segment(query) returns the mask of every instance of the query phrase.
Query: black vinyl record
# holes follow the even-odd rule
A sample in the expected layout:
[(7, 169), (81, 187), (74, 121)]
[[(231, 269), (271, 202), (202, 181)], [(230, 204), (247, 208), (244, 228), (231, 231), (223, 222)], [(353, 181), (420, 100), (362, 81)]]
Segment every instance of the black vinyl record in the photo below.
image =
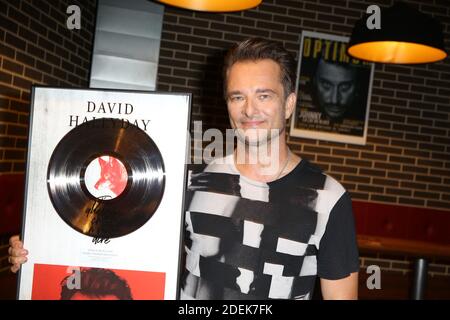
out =
[[(86, 122), (69, 131), (61, 140), (56, 147), (50, 159), (47, 177), (47, 186), (51, 201), (58, 215), (70, 226), (79, 232), (92, 237), (101, 238), (113, 238), (123, 236), (135, 231), (146, 223), (156, 211), (161, 201), (164, 191), (165, 181), (163, 160), (160, 151), (152, 139), (141, 129), (125, 120), (109, 118), (102, 118)], [(100, 178), (89, 179), (97, 183), (88, 182), (87, 172), (92, 166), (92, 172), (100, 173)], [(91, 190), (100, 194), (105, 190), (109, 191), (108, 195), (100, 196)], [(114, 178), (118, 181), (114, 190)], [(120, 173), (118, 178), (114, 177), (114, 173)]]

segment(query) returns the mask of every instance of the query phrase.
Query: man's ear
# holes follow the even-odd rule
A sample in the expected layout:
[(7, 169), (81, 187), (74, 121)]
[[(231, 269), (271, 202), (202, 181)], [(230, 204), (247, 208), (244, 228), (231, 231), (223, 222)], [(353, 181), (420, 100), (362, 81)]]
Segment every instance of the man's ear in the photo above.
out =
[(293, 112), (294, 111), (297, 99), (297, 95), (293, 92), (287, 97), (285, 107), (285, 119), (289, 119), (289, 118)]

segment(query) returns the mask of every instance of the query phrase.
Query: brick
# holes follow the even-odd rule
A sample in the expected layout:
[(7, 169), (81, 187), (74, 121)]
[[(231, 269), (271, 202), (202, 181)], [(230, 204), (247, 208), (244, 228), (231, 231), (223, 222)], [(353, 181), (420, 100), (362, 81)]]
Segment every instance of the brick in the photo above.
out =
[[(431, 168), (430, 170), (430, 174), (435, 175), (445, 176), (449, 176), (450, 178), (450, 171), (448, 170), (443, 170), (435, 169)], [(449, 190), (450, 192), (450, 187)]]
[(383, 195), (371, 194), (370, 196), (370, 200), (384, 202), (392, 203), (396, 203), (397, 198), (396, 197)]
[(449, 98), (445, 98), (436, 96), (424, 95), (424, 101), (434, 103), (448, 104), (450, 103), (450, 99)]
[(4, 159), (7, 160), (23, 160), (25, 157), (25, 152), (22, 150), (12, 150), (6, 149), (4, 152)]
[(389, 161), (405, 164), (414, 164), (416, 159), (407, 157), (400, 156), (389, 155)]
[[(357, 168), (345, 166), (333, 165), (332, 164), (331, 169), (333, 172), (346, 173), (356, 174), (357, 172)], [(302, 155), (303, 157), (303, 154)]]
[(360, 160), (350, 159), (346, 159), (345, 161), (346, 165), (352, 166), (365, 167), (371, 168), (372, 166), (372, 162), (370, 161)]
[(40, 47), (41, 47), (51, 52), (53, 52), (55, 49), (55, 45), (53, 43), (42, 37), (39, 37), (38, 43)]
[(23, 112), (29, 112), (29, 103), (25, 102), (23, 102), (15, 100), (11, 100), (11, 109), (16, 111)]
[(403, 171), (406, 172), (420, 173), (424, 174), (428, 174), (428, 168), (425, 168), (417, 166), (410, 166), (404, 165), (403, 167)]
[(43, 62), (39, 60), (37, 60), (36, 63), (36, 70), (37, 68), (40, 72), (51, 73), (52, 71), (52, 66), (50, 64)]
[[(386, 161), (387, 159), (387, 155), (383, 154), (375, 153), (366, 152), (362, 152), (361, 154), (361, 158), (367, 159), (378, 160)], [(377, 150), (381, 149), (379, 148), (381, 147), (377, 147)]]
[(46, 52), (39, 47), (32, 44), (28, 43), (27, 48), (27, 53), (28, 53), (34, 57), (41, 58), (39, 59), (44, 59), (45, 53)]
[[(0, 136), (0, 147), (14, 147), (15, 143), (15, 139), (11, 137), (5, 136)], [(1, 115), (0, 118), (1, 120)]]
[(386, 176), (386, 172), (383, 170), (370, 169), (364, 168), (359, 168), (359, 173), (363, 175), (375, 176), (380, 177), (384, 177)]
[(240, 28), (239, 26), (229, 24), (221, 23), (211, 23), (211, 29), (214, 30), (219, 30), (225, 32), (230, 32), (235, 33), (239, 32)]
[(13, 47), (21, 50), (25, 50), (26, 46), (26, 42), (23, 40), (9, 33), (6, 33), (5, 38), (5, 42)]
[(408, 92), (402, 91), (396, 91), (395, 94), (397, 98), (403, 99), (416, 100), (420, 100), (422, 99), (422, 95), (417, 93)]
[(13, 85), (21, 88), (26, 90), (30, 90), (32, 82), (30, 80), (23, 78), (19, 76), (14, 76)]
[(407, 123), (410, 124), (422, 125), (431, 126), (433, 125), (433, 120), (420, 118), (408, 117), (407, 118)]
[(436, 201), (432, 200), (428, 200), (427, 202), (427, 206), (439, 208), (450, 209), (450, 202)]
[(317, 157), (317, 161), (320, 162), (330, 163), (339, 164), (343, 164), (344, 160), (345, 159), (340, 158), (327, 156), (319, 155)]
[(445, 151), (445, 150), (444, 146), (436, 144), (420, 143), (419, 144), (419, 148), (421, 149), (433, 151)]
[(388, 179), (378, 178), (373, 178), (372, 180), (373, 184), (382, 185), (384, 186), (395, 187), (399, 186), (399, 182), (397, 180), (393, 180), (398, 178), (394, 178), (388, 175)]
[(414, 197), (424, 198), (431, 199), (439, 199), (439, 194), (435, 193), (420, 191), (414, 191)]
[(15, 172), (24, 172), (25, 170), (25, 162), (15, 162), (13, 163), (13, 167), (12, 171)]
[(202, 20), (198, 19), (194, 19), (190, 18), (180, 17), (179, 19), (179, 23), (182, 24), (190, 26), (194, 26), (198, 27), (207, 28), (209, 27), (209, 22), (207, 21)]
[(413, 101), (409, 101), (409, 107), (412, 108), (416, 108), (420, 110), (435, 110), (435, 105), (433, 104), (420, 101), (421, 102)]
[(347, 174), (342, 178), (346, 181), (354, 182), (365, 183), (369, 183), (370, 181), (370, 179), (371, 178), (362, 176), (354, 175)]
[(16, 123), (18, 118), (17, 113), (16, 113), (8, 111), (0, 111), (0, 121), (3, 122), (9, 122)]
[(0, 28), (11, 32), (15, 34), (17, 33), (18, 28), (18, 24), (10, 19), (3, 16), (0, 16)]
[(215, 38), (222, 39), (223, 34), (224, 33), (215, 31), (202, 29), (194, 28), (193, 33), (195, 35), (210, 38)]
[(406, 198), (400, 197), (398, 200), (399, 203), (401, 204), (405, 204), (409, 206), (413, 205), (418, 206), (419, 206), (423, 207), (425, 204), (425, 200), (413, 198)]
[(388, 178), (398, 179), (403, 180), (409, 180), (407, 181), (413, 180), (413, 177), (415, 177), (411, 174), (396, 172), (388, 172)]
[(419, 150), (404, 149), (404, 155), (408, 156), (419, 157), (428, 158), (430, 156), (430, 152)]
[(395, 124), (393, 124), (392, 129), (395, 130), (406, 132), (409, 132), (418, 133), (419, 129), (417, 126), (413, 125)]
[(0, 82), (2, 82), (9, 85), (10, 83), (11, 85), (12, 77), (11, 75), (0, 70)]
[(412, 193), (411, 190), (408, 190), (396, 188), (386, 188), (386, 193), (390, 195), (399, 196), (405, 196), (410, 197)]
[(8, 124), (7, 130), (7, 134), (13, 136), (26, 136), (27, 132), (27, 127), (12, 124)]
[(380, 136), (396, 138), (403, 138), (404, 135), (403, 132), (391, 131), (378, 129), (377, 131)]
[(31, 66), (33, 67), (35, 63), (35, 58), (34, 58), (30, 55), (21, 52), (17, 52), (16, 55), (16, 57), (17, 61), (21, 62), (26, 65)]
[(258, 28), (268, 29), (271, 31), (279, 31), (281, 32), (285, 30), (285, 24), (267, 22), (263, 21), (257, 21), (256, 26)]
[(20, 98), (20, 90), (18, 90), (9, 86), (6, 86), (2, 84), (0, 84), (0, 91), (3, 96), (6, 96), (10, 98)]
[(0, 164), (0, 172), (11, 172), (12, 167), (12, 163), (10, 162), (5, 162), (1, 161)]
[(433, 183), (440, 184), (442, 181), (441, 177), (435, 177), (420, 175), (416, 175), (416, 179), (414, 180), (424, 182), (429, 182)]
[(312, 11), (317, 12), (331, 13), (332, 9), (332, 7), (330, 6), (321, 5), (308, 3), (305, 3), (305, 9)]
[(376, 169), (380, 169), (391, 170), (400, 171), (400, 165), (398, 164), (389, 163), (381, 162), (375, 162), (374, 164), (374, 168)]
[(287, 9), (281, 6), (277, 5), (270, 5), (266, 3), (268, 2), (262, 2), (261, 5), (258, 6), (258, 10), (272, 13), (281, 14), (285, 14), (287, 13)]
[(351, 198), (354, 199), (363, 200), (367, 200), (369, 199), (369, 195), (367, 193), (363, 193), (352, 191), (351, 192)]
[[(254, 26), (254, 21), (253, 23), (252, 19), (268, 21), (274, 21), (276, 20), (272, 19), (273, 15), (268, 13), (259, 12), (251, 10), (247, 10), (243, 12), (243, 16), (246, 18), (252, 18), (250, 19), (245, 19), (240, 21), (242, 22), (238, 22), (236, 19), (233, 23), (242, 25), (244, 24)], [(229, 22), (228, 17), (227, 18), (227, 22)]]
[(269, 35), (269, 31), (253, 28), (242, 27), (241, 29), (241, 33), (247, 35), (262, 37), (266, 37), (266, 39)]
[(357, 190), (359, 191), (363, 191), (373, 193), (384, 193), (384, 188), (382, 187), (375, 186), (371, 185), (368, 185), (358, 184)]
[(333, 149), (332, 151), (333, 155), (336, 155), (348, 157), (358, 157), (359, 155), (359, 153), (355, 151), (351, 150), (337, 149)]
[(419, 134), (412, 134), (408, 133), (405, 135), (405, 139), (413, 141), (418, 141), (427, 142), (431, 141), (431, 137), (427, 135)]
[(310, 146), (305, 146), (304, 149), (304, 151), (309, 152), (324, 154), (331, 154), (331, 149), (329, 148), (320, 147)]

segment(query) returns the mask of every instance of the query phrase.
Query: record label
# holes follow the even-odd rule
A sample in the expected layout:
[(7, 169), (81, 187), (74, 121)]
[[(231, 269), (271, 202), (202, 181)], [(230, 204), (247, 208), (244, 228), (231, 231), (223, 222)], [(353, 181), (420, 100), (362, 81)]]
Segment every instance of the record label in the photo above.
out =
[(103, 156), (96, 158), (89, 163), (84, 174), (84, 181), (87, 189), (91, 195), (100, 200), (109, 200), (114, 199), (120, 195), (125, 189), (127, 185), (128, 175), (127, 171), (123, 163), (118, 159), (112, 156)]

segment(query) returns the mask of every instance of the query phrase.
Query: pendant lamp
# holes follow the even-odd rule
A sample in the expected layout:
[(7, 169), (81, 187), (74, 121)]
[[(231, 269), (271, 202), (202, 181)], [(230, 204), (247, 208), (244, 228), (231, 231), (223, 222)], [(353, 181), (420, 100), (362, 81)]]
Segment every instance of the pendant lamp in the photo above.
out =
[(226, 12), (239, 11), (249, 9), (258, 6), (263, 0), (159, 0), (159, 2), (178, 7), (198, 11), (222, 12)]
[(419, 11), (413, 7), (403, 2), (398, 2), (391, 7), (380, 10), (380, 29), (369, 29), (366, 22), (370, 15), (366, 15), (361, 19), (356, 22), (350, 39), (347, 51), (352, 57), (363, 60), (374, 62), (401, 64), (414, 64), (434, 62), (444, 59), (448, 54), (445, 52), (442, 27), (439, 22), (430, 16)]

